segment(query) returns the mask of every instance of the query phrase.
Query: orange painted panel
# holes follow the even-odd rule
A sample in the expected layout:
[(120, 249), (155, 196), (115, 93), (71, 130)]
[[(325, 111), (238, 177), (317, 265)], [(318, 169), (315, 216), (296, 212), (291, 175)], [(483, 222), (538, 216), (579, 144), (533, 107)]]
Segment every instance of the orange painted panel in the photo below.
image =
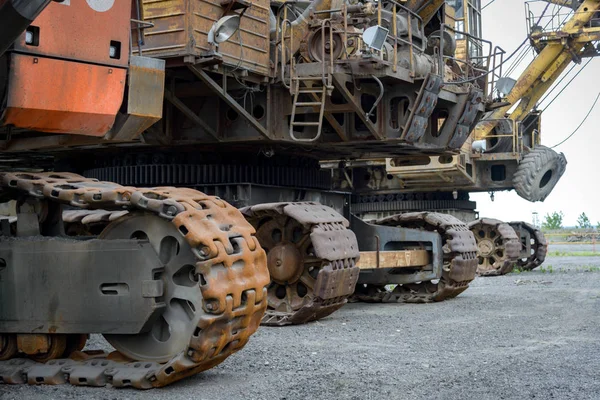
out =
[(4, 124), (44, 132), (101, 136), (108, 132), (112, 126), (123, 99), (126, 79), (126, 69), (87, 64), (26, 55), (12, 54), (9, 79), (8, 99)]
[[(24, 32), (15, 43), (15, 50), (28, 53), (110, 65), (126, 67), (128, 62), (130, 33), (131, 1), (125, 0), (65, 0), (61, 3), (52, 1), (43, 12), (35, 19), (31, 25), (39, 28), (39, 43), (35, 45), (27, 45)], [(120, 55), (118, 59), (110, 58), (109, 53), (111, 40), (120, 43)]]

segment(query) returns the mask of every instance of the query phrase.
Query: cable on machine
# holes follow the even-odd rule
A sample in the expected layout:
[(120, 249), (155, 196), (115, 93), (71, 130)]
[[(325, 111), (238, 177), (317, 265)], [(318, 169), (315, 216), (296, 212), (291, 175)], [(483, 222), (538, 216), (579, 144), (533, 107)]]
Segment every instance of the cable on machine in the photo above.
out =
[(600, 93), (599, 91), (593, 103), (587, 113), (583, 119), (574, 131), (563, 140), (557, 144), (553, 146), (549, 147), (552, 149), (564, 143), (572, 137), (581, 127), (585, 122), (595, 107), (597, 103), (600, 98)]

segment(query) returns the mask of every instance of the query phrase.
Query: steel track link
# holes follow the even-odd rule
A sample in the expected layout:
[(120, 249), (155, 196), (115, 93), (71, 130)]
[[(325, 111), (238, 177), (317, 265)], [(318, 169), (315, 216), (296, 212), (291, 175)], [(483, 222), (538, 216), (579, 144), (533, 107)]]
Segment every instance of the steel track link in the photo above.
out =
[(544, 263), (547, 254), (548, 246), (546, 238), (541, 230), (526, 222), (522, 221), (517, 221), (508, 223), (516, 230), (519, 229), (524, 229), (528, 231), (531, 236), (533, 243), (530, 244), (533, 251), (527, 258), (519, 259), (517, 261), (518, 268), (529, 271), (535, 269)]
[[(353, 293), (359, 274), (359, 269), (356, 265), (360, 254), (355, 234), (348, 229), (349, 221), (329, 207), (313, 202), (294, 202), (262, 204), (245, 208), (241, 211), (257, 230), (257, 237), (268, 253), (269, 267), (272, 281), (268, 293), (269, 306), (262, 321), (262, 325), (279, 326), (304, 323), (326, 317), (347, 303), (348, 297)], [(273, 241), (272, 232), (283, 231), (282, 237)], [(296, 239), (293, 232), (297, 232)]]
[(442, 275), (438, 283), (426, 282), (412, 284), (398, 285), (391, 291), (385, 288), (386, 282), (382, 282), (381, 285), (369, 285), (358, 287), (354, 296), (358, 301), (373, 302), (396, 302), (419, 303), (437, 302), (456, 297), (468, 288), (469, 283), (475, 278), (478, 263), (477, 256), (477, 246), (473, 235), (466, 224), (451, 215), (427, 212), (416, 212), (396, 215), (377, 220), (376, 224), (426, 230), (438, 232), (442, 236), (443, 262)]
[[(128, 210), (140, 210), (151, 213), (172, 222), (182, 236), (189, 244), (196, 258), (196, 273), (201, 274), (204, 280), (200, 286), (205, 315), (201, 318), (189, 341), (189, 348), (162, 364), (142, 360), (134, 362), (95, 357), (80, 359), (52, 360), (43, 365), (24, 358), (0, 362), (0, 378), (4, 383), (57, 384), (69, 382), (74, 385), (103, 386), (109, 383), (116, 387), (131, 386), (140, 389), (164, 386), (213, 367), (244, 346), (250, 337), (258, 328), (267, 305), (267, 288), (269, 278), (265, 253), (255, 236), (255, 231), (238, 210), (220, 199), (195, 190), (166, 187), (142, 189), (89, 179), (70, 173), (1, 173), (0, 182), (3, 191), (59, 202), (76, 208), (89, 210), (98, 209), (119, 211)], [(218, 270), (227, 268), (227, 280)], [(37, 376), (43, 379), (31, 379)]]

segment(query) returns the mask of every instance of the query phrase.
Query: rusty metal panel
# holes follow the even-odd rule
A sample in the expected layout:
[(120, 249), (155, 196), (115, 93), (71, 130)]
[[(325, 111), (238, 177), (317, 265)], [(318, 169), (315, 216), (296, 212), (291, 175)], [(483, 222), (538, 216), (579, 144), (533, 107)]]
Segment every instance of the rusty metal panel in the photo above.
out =
[[(142, 3), (142, 18), (146, 21), (153, 23), (153, 27), (144, 30), (144, 40), (143, 55), (155, 57), (173, 57), (191, 54), (191, 47), (190, 38), (188, 34), (188, 0), (144, 0)], [(134, 43), (138, 41), (134, 31)], [(138, 51), (137, 47), (134, 45), (134, 54)]]
[[(145, 44), (142, 50), (144, 55), (166, 58), (192, 55), (197, 57), (210, 49), (207, 39), (208, 33), (215, 22), (223, 16), (224, 9), (220, 4), (220, 0), (145, 0), (143, 4), (143, 20), (154, 23), (154, 27), (145, 30)], [(241, 20), (240, 30), (226, 42), (219, 45), (218, 52), (223, 55), (224, 63), (231, 66), (238, 66), (262, 75), (268, 75), (270, 71), (269, 64), (269, 0), (255, 0), (244, 14)]]
[(146, 57), (132, 56), (129, 71), (129, 85), (128, 108), (128, 114), (140, 115), (153, 118), (154, 122), (162, 118), (163, 101), (165, 74), (165, 61)]
[(49, 339), (48, 335), (42, 334), (17, 334), (17, 345), (20, 351), (26, 354), (30, 355), (34, 355), (40, 353), (47, 353), (50, 347)]
[(354, 267), (350, 268), (335, 268), (333, 265), (329, 264), (320, 271), (314, 287), (314, 292), (317, 297), (324, 300), (346, 297), (353, 293), (355, 288), (359, 273), (358, 268)]
[(411, 115), (405, 126), (402, 136), (402, 139), (410, 143), (414, 143), (420, 140), (425, 133), (429, 123), (429, 120), (437, 104), (440, 91), (443, 83), (441, 77), (430, 73), (425, 80), (416, 100), (415, 105), (411, 111)]
[[(359, 248), (356, 239), (355, 233), (351, 230), (347, 229), (343, 230), (330, 230), (314, 229), (310, 236), (315, 250), (315, 254), (322, 258), (330, 260), (354, 258), (358, 259), (360, 256)], [(344, 243), (344, 245), (340, 247), (340, 243)]]
[[(241, 19), (240, 30), (231, 38), (219, 46), (219, 51), (224, 57), (225, 63), (246, 68), (261, 74), (267, 75), (269, 71), (269, 2), (264, 0), (252, 1), (251, 6)], [(223, 10), (219, 0), (190, 0), (192, 4), (191, 15), (191, 27), (194, 36), (196, 49), (202, 51), (208, 51), (207, 35), (213, 24), (222, 16)]]
[[(15, 50), (32, 54), (64, 58), (108, 65), (127, 67), (129, 52), (131, 1), (118, 1), (101, 3), (78, 0), (70, 0), (61, 2), (53, 2), (33, 21), (32, 26), (40, 29), (34, 33), (35, 38), (32, 44), (26, 44), (26, 33), (22, 34), (15, 43)], [(111, 41), (120, 44), (119, 58), (111, 58), (109, 53)]]
[(126, 69), (94, 65), (27, 55), (12, 54), (6, 112), (3, 124), (45, 132), (76, 134), (95, 136), (102, 136), (110, 130), (122, 102), (126, 79)]
[(135, 56), (131, 56), (128, 78), (128, 87), (127, 110), (126, 114), (121, 113), (118, 117), (112, 131), (109, 135), (110, 139), (115, 140), (131, 140), (136, 138), (145, 130), (162, 118), (165, 74), (165, 61), (154, 58)]

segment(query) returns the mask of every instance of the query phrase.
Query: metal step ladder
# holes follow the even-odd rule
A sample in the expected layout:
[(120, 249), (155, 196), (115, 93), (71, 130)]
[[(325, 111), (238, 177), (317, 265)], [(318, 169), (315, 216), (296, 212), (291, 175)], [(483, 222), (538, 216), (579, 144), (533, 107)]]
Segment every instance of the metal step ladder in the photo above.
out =
[[(325, 109), (326, 97), (331, 95), (333, 88), (333, 74), (334, 66), (332, 58), (326, 59), (325, 42), (325, 37), (323, 37), (321, 48), (321, 64), (322, 68), (320, 76), (308, 75), (298, 75), (292, 58), (290, 65), (290, 92), (293, 96), (292, 112), (290, 122), (290, 136), (294, 141), (303, 142), (313, 142), (319, 139), (321, 135)], [(294, 135), (294, 127), (313, 126), (317, 128), (317, 132), (315, 136), (311, 138), (299, 138)], [(310, 107), (313, 112), (302, 112), (303, 115), (310, 114), (315, 114), (314, 109), (318, 106), (318, 121), (305, 122), (296, 120), (299, 109)], [(326, 19), (321, 22), (321, 32), (329, 32), (329, 42), (333, 44), (333, 28), (330, 19)], [(311, 101), (299, 101), (300, 95), (309, 95)]]
[[(322, 77), (301, 77), (293, 76), (292, 81), (293, 103), (290, 124), (290, 135), (293, 140), (303, 142), (312, 142), (317, 140), (321, 134), (325, 107), (326, 97), (328, 94), (328, 87), (324, 85)], [(313, 111), (318, 106), (318, 121), (305, 122), (295, 120), (299, 110), (306, 107), (310, 107)], [(317, 127), (317, 132), (315, 136), (311, 138), (299, 138), (294, 135), (294, 127), (312, 126)], [(304, 94), (309, 95), (313, 101), (299, 101), (299, 97)], [(303, 112), (302, 115), (311, 114), (316, 114), (316, 112), (309, 113)]]

